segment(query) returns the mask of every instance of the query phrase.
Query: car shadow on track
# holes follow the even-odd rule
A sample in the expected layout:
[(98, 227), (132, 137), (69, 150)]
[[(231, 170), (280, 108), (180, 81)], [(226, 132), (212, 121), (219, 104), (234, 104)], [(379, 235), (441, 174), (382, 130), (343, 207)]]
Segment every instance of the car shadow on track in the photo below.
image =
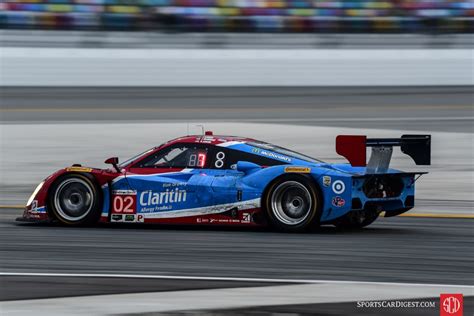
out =
[(241, 227), (225, 226), (197, 225), (162, 224), (125, 223), (99, 223), (92, 225), (77, 227), (69, 227), (53, 222), (36, 223), (26, 222), (16, 222), (16, 225), (27, 227), (51, 227), (69, 229), (96, 229), (129, 230), (152, 230), (175, 231), (208, 231), (223, 232), (227, 231), (234, 232), (274, 233), (293, 235), (375, 235), (377, 236), (403, 233), (405, 235), (413, 233), (416, 234), (414, 230), (410, 228), (372, 226), (361, 229), (345, 229), (337, 228), (331, 225), (324, 225), (309, 231), (297, 233), (290, 233), (280, 232), (270, 227)]

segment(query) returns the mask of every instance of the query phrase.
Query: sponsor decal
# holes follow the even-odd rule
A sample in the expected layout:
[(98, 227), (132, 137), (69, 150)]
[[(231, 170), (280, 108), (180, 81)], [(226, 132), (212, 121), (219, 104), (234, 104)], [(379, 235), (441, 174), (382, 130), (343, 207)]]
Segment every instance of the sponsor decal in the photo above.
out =
[(186, 202), (187, 196), (187, 191), (179, 188), (172, 189), (167, 189), (161, 192), (152, 192), (151, 190), (142, 192), (140, 196), (139, 202), (141, 207), (140, 212), (149, 212), (169, 210), (173, 209), (174, 204)]
[[(234, 219), (218, 218), (210, 218), (209, 221), (209, 223), (228, 223), (226, 224), (233, 223), (242, 223), (244, 222), (238, 219)], [(202, 223), (204, 223), (204, 219), (203, 218)]]
[(342, 194), (345, 190), (345, 185), (343, 181), (339, 180), (335, 181), (334, 181), (332, 185), (332, 189), (335, 194)]
[(132, 215), (128, 214), (126, 215), (124, 215), (124, 221), (129, 222), (134, 222), (136, 217), (134, 216), (136, 215)]
[(212, 136), (203, 136), (205, 137), (201, 137), (200, 140), (201, 143), (211, 143), (217, 141), (215, 140), (217, 139)]
[(287, 162), (291, 162), (291, 158), (285, 156), (280, 154), (275, 153), (265, 150), (258, 148), (252, 148), (252, 152), (258, 154), (269, 157), (275, 159), (282, 160)]
[(251, 221), (251, 214), (249, 213), (242, 213), (242, 223), (250, 223)]
[[(123, 216), (123, 221), (126, 222), (144, 222), (144, 215), (140, 214), (124, 214), (126, 215), (121, 215), (119, 216)], [(116, 214), (115, 214), (111, 216), (118, 215)]]
[(112, 193), (114, 195), (135, 195), (137, 191), (135, 190), (113, 190)]
[(119, 222), (123, 221), (123, 215), (121, 214), (112, 214), (111, 217), (111, 221), (114, 222)]
[(112, 214), (136, 214), (136, 191), (130, 190), (116, 190), (112, 192), (113, 199), (112, 197)]
[(342, 197), (338, 196), (334, 197), (333, 197), (332, 201), (332, 205), (336, 207), (343, 207), (345, 205), (345, 201)]
[(201, 224), (217, 224), (221, 223), (228, 224), (248, 224), (252, 223), (252, 213), (250, 212), (245, 212), (243, 213), (242, 213), (240, 218), (229, 218), (213, 217), (209, 218), (197, 217), (196, 219), (196, 223)]
[(37, 200), (33, 200), (31, 204), (31, 211), (36, 212), (38, 207), (38, 202)]
[(287, 167), (284, 169), (285, 173), (309, 173), (311, 172), (311, 168), (307, 167)]
[(463, 316), (463, 294), (440, 294), (440, 316)]
[(66, 168), (66, 171), (71, 172), (90, 172), (94, 169), (91, 168), (83, 167), (70, 167)]
[(30, 209), (26, 209), (27, 214), (35, 214), (46, 213), (46, 211), (45, 206), (40, 207), (37, 205), (37, 201), (36, 200), (36, 205), (32, 202), (31, 208)]
[(177, 187), (181, 186), (185, 186), (188, 184), (185, 182), (181, 182), (177, 183), (163, 183), (163, 188)]
[(332, 184), (331, 183), (332, 180), (330, 176), (323, 176), (323, 181), (322, 181), (324, 186), (327, 187), (328, 187)]

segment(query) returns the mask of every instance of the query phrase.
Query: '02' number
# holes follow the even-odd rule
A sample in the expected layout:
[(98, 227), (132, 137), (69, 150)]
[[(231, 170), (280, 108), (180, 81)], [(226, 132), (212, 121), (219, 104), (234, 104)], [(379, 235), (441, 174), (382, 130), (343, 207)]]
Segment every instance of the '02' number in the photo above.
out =
[(134, 203), (135, 201), (134, 196), (128, 195), (116, 195), (113, 200), (113, 204), (114, 212), (118, 213), (131, 214), (135, 213)]

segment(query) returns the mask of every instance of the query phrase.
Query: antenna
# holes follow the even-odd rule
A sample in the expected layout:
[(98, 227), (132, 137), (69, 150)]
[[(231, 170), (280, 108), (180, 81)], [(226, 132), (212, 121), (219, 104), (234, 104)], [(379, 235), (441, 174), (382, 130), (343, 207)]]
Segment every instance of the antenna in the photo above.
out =
[(204, 135), (205, 131), (204, 133), (204, 125), (203, 124), (199, 124), (195, 126), (200, 127), (201, 127), (201, 135)]
[(189, 133), (189, 122), (187, 122), (187, 136), (191, 135)]

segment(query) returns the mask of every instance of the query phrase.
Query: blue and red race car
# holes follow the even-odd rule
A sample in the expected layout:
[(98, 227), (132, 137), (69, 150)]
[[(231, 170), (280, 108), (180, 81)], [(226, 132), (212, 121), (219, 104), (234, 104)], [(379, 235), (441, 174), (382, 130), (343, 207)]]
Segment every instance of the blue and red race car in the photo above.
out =
[[(106, 160), (111, 169), (99, 169), (86, 167), (76, 164), (58, 171), (41, 182), (28, 201), (21, 221), (52, 221), (67, 225), (84, 225), (99, 222), (123, 222), (253, 226), (271, 226), (281, 231), (294, 232), (305, 231), (323, 224), (333, 224), (339, 227), (360, 228), (369, 225), (384, 211), (386, 216), (395, 216), (413, 208), (415, 199), (415, 179), (423, 172), (407, 173), (389, 168), (393, 146), (400, 146), (402, 151), (412, 157), (417, 164), (430, 165), (430, 135), (405, 135), (400, 138), (388, 139), (369, 139), (364, 136), (339, 135), (336, 140), (336, 151), (349, 160), (350, 164), (330, 164), (278, 146), (253, 139), (230, 136), (214, 136), (211, 131), (204, 134), (178, 138), (144, 152), (122, 163), (115, 157)], [(373, 147), (370, 161), (366, 165), (366, 147)]]

